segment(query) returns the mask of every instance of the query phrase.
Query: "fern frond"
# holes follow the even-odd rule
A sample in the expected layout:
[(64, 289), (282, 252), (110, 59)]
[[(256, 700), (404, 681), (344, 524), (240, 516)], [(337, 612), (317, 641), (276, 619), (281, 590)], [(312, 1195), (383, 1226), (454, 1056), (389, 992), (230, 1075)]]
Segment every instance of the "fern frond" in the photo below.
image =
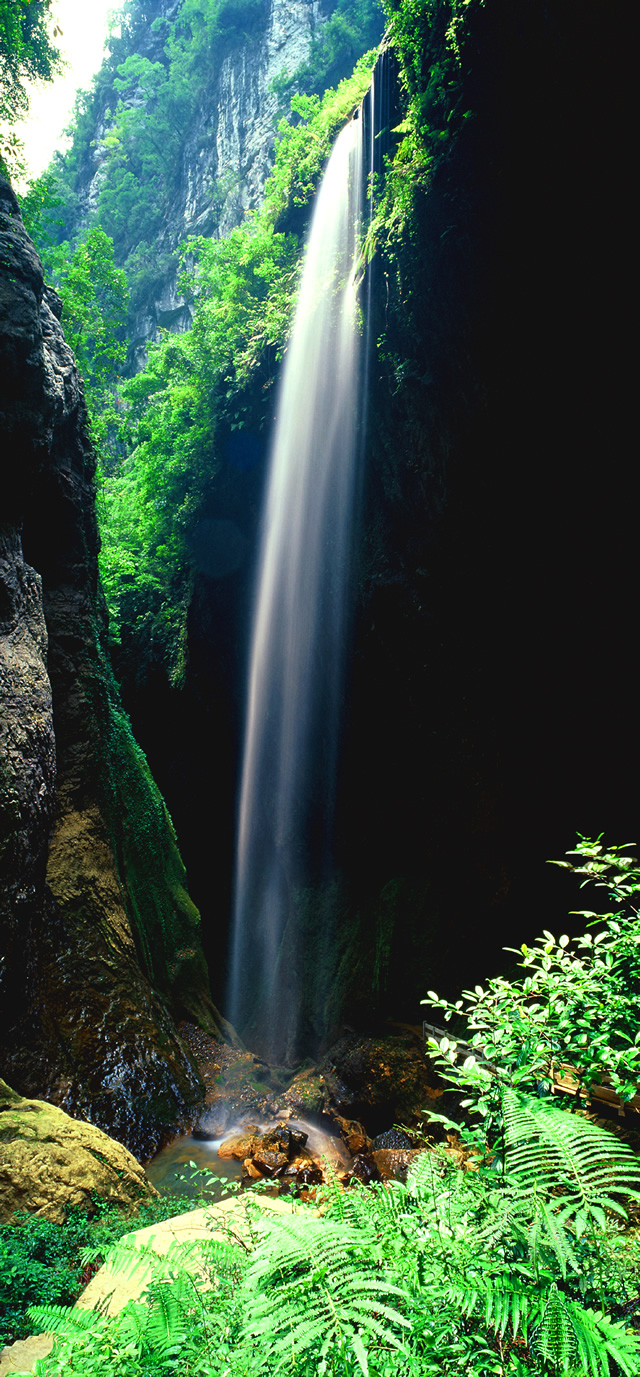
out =
[(562, 1278), (566, 1279), (569, 1267), (577, 1274), (580, 1270), (580, 1265), (571, 1244), (569, 1235), (562, 1226), (565, 1219), (560, 1220), (548, 1201), (537, 1202), (536, 1216), (532, 1229), (537, 1228), (539, 1232), (540, 1243), (545, 1243), (551, 1248), (559, 1268)]
[(526, 1341), (530, 1324), (538, 1324), (544, 1309), (546, 1296), (530, 1287), (525, 1287), (515, 1282), (507, 1282), (504, 1275), (497, 1279), (487, 1277), (470, 1283), (448, 1283), (444, 1291), (446, 1299), (458, 1307), (468, 1317), (481, 1314), (487, 1327), (503, 1337), (509, 1327), (516, 1338), (520, 1333)]
[(624, 1325), (593, 1309), (581, 1306), (578, 1302), (567, 1300), (565, 1305), (574, 1329), (579, 1356), (585, 1372), (591, 1377), (609, 1377), (611, 1361), (615, 1364), (624, 1377), (637, 1377), (640, 1372), (640, 1337), (627, 1329)]
[(566, 1372), (573, 1364), (578, 1351), (578, 1342), (574, 1325), (564, 1299), (560, 1294), (556, 1285), (552, 1284), (540, 1323), (532, 1335), (532, 1346), (543, 1361), (552, 1364), (555, 1371)]
[(37, 1332), (41, 1332), (71, 1337), (89, 1330), (97, 1330), (105, 1322), (95, 1311), (54, 1304), (28, 1307), (27, 1316), (30, 1322), (37, 1328)]
[(505, 1130), (507, 1170), (523, 1189), (538, 1196), (553, 1198), (563, 1227), (571, 1220), (584, 1227), (585, 1220), (601, 1229), (604, 1224), (604, 1209), (610, 1209), (625, 1215), (619, 1196), (640, 1198), (640, 1164), (630, 1149), (606, 1130), (587, 1120), (511, 1090), (504, 1090), (502, 1100)]
[(371, 1226), (357, 1229), (339, 1219), (294, 1216), (274, 1219), (261, 1225), (261, 1239), (248, 1269), (245, 1291), (245, 1319), (243, 1343), (250, 1347), (258, 1339), (277, 1362), (294, 1353), (300, 1357), (321, 1345), (326, 1354), (333, 1346), (341, 1349), (357, 1335), (360, 1340), (353, 1352), (363, 1372), (361, 1357), (367, 1343), (374, 1340), (386, 1348), (403, 1349), (398, 1334), (412, 1326), (397, 1307), (397, 1299), (406, 1299), (406, 1290), (386, 1279), (379, 1260), (379, 1243)]
[(188, 1313), (176, 1286), (161, 1284), (153, 1287), (147, 1298), (149, 1306), (145, 1337), (150, 1347), (161, 1357), (170, 1349), (183, 1343), (188, 1334)]

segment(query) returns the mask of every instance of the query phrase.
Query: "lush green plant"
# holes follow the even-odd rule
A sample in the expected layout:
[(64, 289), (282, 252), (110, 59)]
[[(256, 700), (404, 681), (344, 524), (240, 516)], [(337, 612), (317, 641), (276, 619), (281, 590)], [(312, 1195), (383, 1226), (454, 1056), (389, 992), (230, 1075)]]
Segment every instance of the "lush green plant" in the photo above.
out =
[(51, 81), (61, 66), (60, 53), (55, 42), (59, 32), (55, 23), (49, 28), (51, 17), (51, 0), (0, 0), (0, 124), (6, 127), (1, 131), (0, 154), (0, 170), (23, 172), (22, 145), (13, 128), (15, 121), (27, 113), (29, 101), (27, 85), (35, 81)]
[(101, 1263), (119, 1238), (134, 1227), (143, 1227), (187, 1210), (191, 1205), (181, 1197), (163, 1197), (139, 1208), (134, 1218), (124, 1216), (121, 1211), (98, 1200), (93, 1216), (76, 1209), (69, 1209), (64, 1225), (59, 1225), (34, 1215), (17, 1215), (11, 1223), (0, 1225), (0, 1346), (31, 1334), (32, 1326), (26, 1317), (27, 1309), (35, 1303), (72, 1305), (90, 1276), (92, 1262)]
[(73, 350), (85, 383), (85, 393), (95, 440), (100, 450), (106, 450), (110, 430), (113, 426), (114, 391), (125, 363), (127, 350), (124, 332), (126, 324), (129, 295), (124, 271), (115, 267), (113, 242), (102, 229), (96, 227), (89, 230), (72, 254), (66, 244), (49, 254), (49, 267), (63, 303), (61, 322), (67, 342)]
[[(51, 1306), (32, 1311), (32, 1319), (67, 1338), (36, 1370), (44, 1377), (76, 1373), (205, 1372), (215, 1377), (316, 1377), (317, 1373), (348, 1377), (450, 1377), (555, 1373), (607, 1377), (616, 1372), (632, 1377), (640, 1372), (640, 1341), (620, 1316), (637, 1289), (638, 1257), (599, 1208), (640, 1184), (640, 1169), (628, 1149), (604, 1130), (558, 1108), (505, 1091), (505, 1170), (496, 1173), (493, 1152), (476, 1153), (464, 1170), (440, 1148), (417, 1157), (405, 1186), (397, 1182), (344, 1192), (330, 1184), (320, 1218), (309, 1207), (287, 1217), (263, 1215), (247, 1200), (249, 1227), (241, 1232), (242, 1246), (214, 1240), (173, 1249), (166, 1259), (124, 1245), (114, 1251), (109, 1265), (148, 1284), (147, 1296), (111, 1321), (65, 1313)], [(585, 1229), (580, 1223), (581, 1204), (586, 1198), (591, 1212)]]
[[(604, 1077), (625, 1101), (635, 1096), (640, 1080), (640, 1013), (637, 996), (640, 967), (640, 928), (638, 924), (637, 897), (640, 892), (640, 868), (626, 846), (606, 848), (599, 837), (595, 842), (583, 837), (568, 855), (578, 859), (555, 863), (574, 872), (583, 884), (605, 888), (615, 906), (610, 912), (581, 911), (578, 916), (589, 919), (589, 930), (577, 938), (545, 932), (531, 948), (524, 944), (516, 951), (525, 974), (521, 979), (494, 978), (453, 1002), (442, 1000), (432, 991), (425, 1003), (444, 1011), (445, 1020), (462, 1019), (477, 1059), (465, 1062), (464, 1076), (489, 1094), (496, 1083), (547, 1094), (564, 1069), (570, 1066), (578, 1088), (588, 1088)], [(439, 1046), (453, 1064), (457, 1060), (457, 1042), (447, 1039)]]

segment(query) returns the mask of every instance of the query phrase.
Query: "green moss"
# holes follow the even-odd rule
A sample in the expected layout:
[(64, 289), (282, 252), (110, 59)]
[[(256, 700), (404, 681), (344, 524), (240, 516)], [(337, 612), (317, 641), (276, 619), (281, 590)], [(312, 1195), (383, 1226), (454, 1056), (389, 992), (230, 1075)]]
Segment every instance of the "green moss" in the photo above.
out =
[(141, 966), (151, 984), (167, 998), (176, 1017), (187, 1015), (216, 1035), (219, 1031), (210, 997), (207, 968), (200, 942), (200, 916), (187, 891), (186, 871), (179, 852), (175, 832), (165, 804), (151, 774), (144, 753), (135, 741), (128, 718), (121, 707), (119, 694), (104, 647), (107, 626), (101, 616), (96, 623), (97, 658), (88, 685), (88, 694), (101, 744), (98, 762), (98, 796), (108, 832)]

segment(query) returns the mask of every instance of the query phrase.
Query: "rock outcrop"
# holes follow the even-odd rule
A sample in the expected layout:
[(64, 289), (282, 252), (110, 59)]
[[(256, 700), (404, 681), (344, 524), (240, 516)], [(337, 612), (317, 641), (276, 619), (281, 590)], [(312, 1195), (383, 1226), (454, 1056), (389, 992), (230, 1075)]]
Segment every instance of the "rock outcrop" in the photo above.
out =
[(92, 1124), (72, 1119), (57, 1107), (40, 1100), (22, 1098), (0, 1079), (0, 1222), (8, 1222), (16, 1212), (29, 1212), (59, 1224), (64, 1222), (68, 1206), (80, 1207), (91, 1214), (95, 1209), (95, 1197), (126, 1209), (157, 1196), (143, 1169), (129, 1151)]
[[(213, 62), (186, 127), (175, 175), (171, 203), (153, 246), (154, 270), (142, 300), (136, 290), (134, 319), (130, 329), (132, 367), (144, 365), (147, 345), (164, 329), (181, 331), (191, 324), (191, 310), (177, 288), (181, 268), (175, 252), (189, 234), (221, 238), (241, 222), (247, 211), (258, 208), (271, 167), (277, 124), (283, 107), (275, 86), (276, 78), (293, 74), (308, 58), (313, 38), (328, 13), (324, 0), (272, 0), (245, 10), (236, 23), (221, 29)], [(146, 103), (145, 91), (133, 88), (123, 99), (111, 78), (105, 78), (94, 112), (90, 156), (84, 158), (74, 186), (78, 212), (72, 229), (91, 224), (98, 208), (113, 149), (116, 107), (135, 108)], [(164, 68), (168, 64), (166, 40), (180, 18), (180, 4), (173, 0), (153, 0), (153, 5), (136, 3), (131, 8), (129, 34), (119, 58), (132, 53)], [(134, 235), (125, 253), (140, 247)]]
[(0, 678), (2, 767), (0, 777), (0, 952), (0, 1067), (25, 1095), (43, 1095), (108, 1129), (140, 1155), (149, 1155), (170, 1131), (187, 1118), (203, 1089), (193, 1059), (177, 1033), (173, 1017), (187, 1014), (217, 1030), (198, 933), (199, 917), (186, 892), (184, 871), (168, 814), (123, 713), (104, 648), (106, 625), (98, 582), (93, 451), (88, 437), (81, 381), (59, 325), (59, 301), (43, 283), (41, 265), (21, 222), (10, 185), (0, 181), (0, 425), (2, 432), (0, 559)]

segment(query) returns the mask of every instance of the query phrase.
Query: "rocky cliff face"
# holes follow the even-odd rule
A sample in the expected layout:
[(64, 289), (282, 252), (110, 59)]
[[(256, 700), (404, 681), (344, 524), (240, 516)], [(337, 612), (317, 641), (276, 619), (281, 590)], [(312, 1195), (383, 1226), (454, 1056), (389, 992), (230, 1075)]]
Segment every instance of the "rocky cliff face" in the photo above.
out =
[(42, 1095), (108, 1129), (134, 1151), (147, 1156), (200, 1098), (199, 1074), (176, 1031), (174, 1016), (187, 1012), (216, 1027), (198, 935), (198, 915), (186, 893), (185, 878), (170, 820), (122, 711), (103, 647), (105, 624), (98, 585), (93, 452), (87, 435), (81, 381), (59, 325), (57, 297), (44, 286), (39, 260), (23, 228), (11, 188), (0, 181), (0, 424), (3, 431), (0, 546), (0, 675), (2, 770), (0, 777), (0, 953), (0, 1065), (20, 1093)]
[[(312, 40), (329, 7), (323, 0), (266, 0), (248, 21), (242, 20), (233, 35), (219, 41), (219, 61), (212, 65), (185, 134), (172, 202), (154, 246), (157, 264), (164, 264), (189, 234), (220, 238), (241, 222), (246, 212), (259, 206), (271, 165), (280, 105), (272, 84), (279, 75), (292, 74), (309, 56)], [(176, 288), (180, 268), (174, 260), (169, 267), (161, 268), (143, 303), (137, 308), (130, 331), (133, 366), (144, 364), (146, 346), (162, 329), (185, 330), (191, 322), (189, 307)], [(117, 92), (106, 86), (89, 162), (85, 165), (77, 185), (80, 224), (88, 224), (97, 210), (111, 152), (110, 145)], [(144, 8), (131, 40), (130, 49), (152, 62), (166, 64), (165, 38), (181, 9), (177, 0), (157, 0)], [(143, 93), (135, 90), (126, 97), (125, 104), (145, 103)], [(152, 20), (166, 21), (164, 27), (152, 25)]]

